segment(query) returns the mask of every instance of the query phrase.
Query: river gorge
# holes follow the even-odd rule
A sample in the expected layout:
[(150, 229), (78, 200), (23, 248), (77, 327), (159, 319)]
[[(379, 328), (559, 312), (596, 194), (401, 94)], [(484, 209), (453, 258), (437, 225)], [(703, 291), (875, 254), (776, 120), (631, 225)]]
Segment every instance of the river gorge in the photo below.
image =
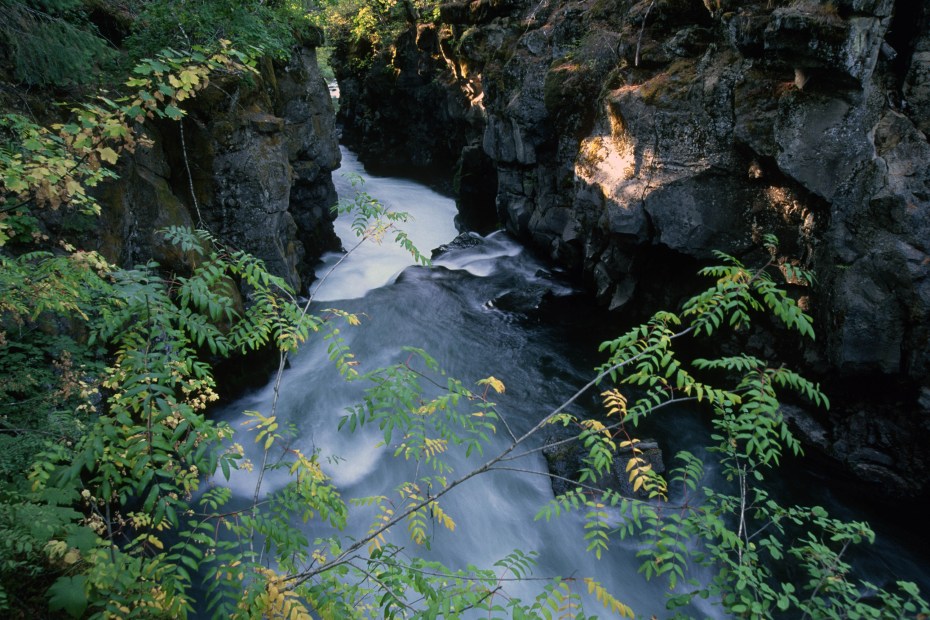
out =
[(930, 542), (925, 534), (930, 474), (930, 2), (901, 0), (200, 0), (0, 0), (0, 615), (15, 617), (315, 618), (496, 617), (927, 618), (930, 614)]
[[(340, 332), (364, 371), (401, 362), (410, 355), (402, 347), (422, 347), (451, 375), (471, 384), (491, 374), (504, 382), (507, 391), (495, 399), (518, 436), (590, 380), (603, 355), (597, 353), (597, 343), (614, 335), (618, 322), (596, 300), (501, 231), (445, 250), (430, 268), (414, 266), (412, 256), (386, 239), (381, 245), (370, 240), (348, 253), (326, 253), (316, 272), (325, 278), (321, 287), (311, 285), (316, 313), (332, 307), (357, 314), (363, 322)], [(540, 553), (533, 577), (597, 577), (638, 614), (663, 616), (662, 600), (668, 588), (661, 579), (647, 582), (638, 572), (637, 540), (613, 541), (602, 559), (584, 551), (583, 519), (575, 513), (547, 522), (533, 519), (553, 495), (546, 460), (537, 452), (508, 464), (512, 470), (493, 472), (475, 478), (453, 492), (442, 504), (458, 525), (451, 533), (434, 520), (431, 524), (432, 550), (409, 549), (455, 569), (472, 565), (488, 567), (514, 549)], [(291, 446), (305, 453), (319, 452), (321, 462), (346, 499), (391, 494), (393, 488), (417, 473), (417, 464), (392, 455), (377, 427), (338, 431), (339, 420), (362, 399), (364, 386), (345, 381), (327, 357), (327, 342), (317, 337), (303, 347), (284, 373), (277, 410), (280, 419), (298, 430)], [(774, 491), (783, 502), (822, 505), (838, 517), (869, 520), (878, 533), (878, 544), (855, 551), (852, 558), (864, 578), (880, 585), (904, 578), (930, 588), (930, 551), (919, 533), (920, 517), (861, 497), (852, 481), (824, 463), (800, 458), (789, 461), (779, 474)], [(413, 218), (403, 227), (424, 252), (448, 243), (457, 236), (455, 201), (415, 181), (367, 174), (352, 152), (342, 149), (342, 166), (334, 175), (339, 196), (350, 199), (358, 191), (366, 191), (392, 209), (408, 211)], [(637, 431), (655, 439), (668, 460), (680, 449), (707, 457), (708, 425), (696, 411), (665, 411)], [(240, 429), (247, 410), (270, 412), (275, 387), (272, 382), (226, 405), (219, 416)], [(477, 466), (507, 446), (509, 440), (501, 427), (480, 457), (450, 456), (457, 475)], [(350, 539), (364, 535), (375, 513), (360, 509), (343, 534)], [(233, 488), (242, 502), (251, 499), (256, 477), (241, 471), (233, 476)], [(595, 389), (569, 410), (582, 416), (596, 415), (601, 405)], [(346, 249), (357, 244), (350, 217), (340, 216), (334, 226)], [(544, 585), (533, 581), (505, 587), (507, 595), (531, 599)], [(711, 602), (683, 610), (690, 616), (721, 617), (719, 609)], [(269, 494), (289, 479), (285, 472), (269, 472), (262, 491)], [(261, 448), (243, 431), (240, 440), (253, 462), (261, 462)], [(404, 548), (413, 545), (403, 527), (388, 539)], [(710, 466), (702, 483), (718, 487), (727, 484)], [(309, 537), (333, 535), (333, 531), (318, 526), (307, 528)], [(601, 613), (600, 605), (590, 597), (585, 601), (587, 613)], [(525, 447), (530, 451), (548, 440), (544, 432)], [(358, 174), (366, 180), (359, 188), (350, 183)], [(699, 566), (689, 577), (702, 578)]]

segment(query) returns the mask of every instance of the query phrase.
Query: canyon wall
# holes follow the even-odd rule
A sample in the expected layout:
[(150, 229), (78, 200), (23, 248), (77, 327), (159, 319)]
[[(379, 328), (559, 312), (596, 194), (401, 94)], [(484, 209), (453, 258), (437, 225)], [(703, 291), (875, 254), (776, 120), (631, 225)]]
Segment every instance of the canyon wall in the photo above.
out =
[(169, 225), (202, 226), (228, 246), (245, 250), (264, 260), (269, 269), (299, 291), (313, 279), (313, 265), (323, 252), (341, 247), (333, 231), (331, 206), (337, 202), (331, 175), (340, 162), (332, 101), (317, 64), (315, 45), (321, 41), (321, 37), (296, 49), (287, 63), (264, 59), (257, 74), (244, 79), (215, 77), (208, 89), (186, 104), (186, 117), (180, 122), (153, 123), (144, 127), (152, 146), (138, 149), (122, 163), (119, 179), (103, 188), (100, 198), (103, 210), (98, 249), (110, 260), (127, 267), (153, 258), (168, 267), (175, 267), (181, 257), (163, 242), (157, 231)]
[(390, 47), (375, 53), (360, 42), (342, 39), (334, 57), (343, 97), (339, 114), (348, 138), (366, 162), (389, 161), (412, 170), (446, 166), (460, 190), (462, 218), (480, 228), (495, 221), (547, 257), (571, 270), (621, 317), (640, 316), (697, 289), (692, 273), (718, 249), (753, 261), (761, 233), (777, 233), (785, 251), (818, 274), (814, 289), (797, 292), (817, 321), (818, 342), (795, 345), (773, 333), (761, 333), (749, 341), (753, 352), (784, 357), (823, 382), (834, 403), (830, 413), (813, 416), (791, 409), (807, 441), (886, 493), (925, 494), (930, 484), (930, 149), (930, 7), (904, 0), (762, 1), (703, 0), (456, 0), (443, 4), (439, 23), (411, 26)]

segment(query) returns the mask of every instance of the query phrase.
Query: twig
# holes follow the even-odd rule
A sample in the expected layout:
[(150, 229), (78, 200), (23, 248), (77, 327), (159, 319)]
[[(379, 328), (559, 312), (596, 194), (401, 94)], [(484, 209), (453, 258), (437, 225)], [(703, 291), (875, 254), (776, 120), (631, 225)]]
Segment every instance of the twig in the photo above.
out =
[[(574, 436), (569, 438), (564, 439), (553, 442), (501, 459), (501, 461), (513, 461), (535, 453), (540, 452), (550, 447), (554, 447), (571, 443), (578, 440), (580, 436)], [(672, 399), (651, 407), (651, 411), (653, 412), (666, 406), (685, 402), (696, 401), (697, 397), (681, 397), (683, 398)], [(623, 419), (618, 422), (604, 427), (605, 430), (614, 430), (620, 428), (624, 423)]]
[[(849, 546), (851, 541), (847, 539), (841, 549), (836, 555), (833, 561), (828, 568), (828, 572), (819, 580), (809, 599), (810, 601), (814, 601), (820, 590), (826, 581), (832, 576), (843, 556)], [(802, 616), (802, 620), (808, 618), (810, 614), (810, 609), (808, 608)]]
[[(357, 249), (368, 239), (367, 235), (361, 238), (358, 243), (343, 255), (326, 273), (317, 284), (314, 290), (308, 297), (297, 320), (298, 326), (308, 313), (314, 296), (329, 277), (349, 255)], [(281, 385), (289, 351), (283, 350), (279, 354), (279, 363), (275, 378), (270, 416), (276, 416)], [(267, 466), (268, 450), (263, 453), (262, 463), (253, 495), (252, 507), (253, 511), (258, 505), (263, 481)], [(250, 551), (254, 552), (252, 538), (250, 536)]]
[(182, 148), (182, 152), (186, 171), (188, 176), (189, 186), (193, 203), (197, 216), (197, 228), (204, 228), (203, 222), (196, 195), (190, 166), (189, 163), (186, 145), (183, 118), (183, 116), (178, 122)]
[(641, 43), (647, 19), (652, 9), (655, 4), (655, 0), (652, 0), (643, 18), (637, 42), (634, 61), (634, 66), (638, 67), (639, 63)]
[[(507, 471), (517, 473), (535, 475), (564, 481), (591, 492), (604, 494), (609, 491), (565, 477), (547, 472), (538, 471), (529, 469), (513, 467), (501, 467), (495, 466), (489, 471)], [(651, 501), (633, 497), (626, 496), (614, 491), (619, 496), (623, 499), (632, 502), (654, 506)], [(687, 504), (669, 504), (665, 503), (663, 507), (686, 510), (695, 508)]]
[[(368, 578), (378, 584), (384, 592), (391, 593), (391, 597), (396, 604), (406, 610), (415, 611), (413, 607), (402, 600), (401, 601), (400, 595), (381, 580), (365, 569), (351, 562), (347, 562), (349, 566), (360, 572)], [(384, 614), (387, 615), (387, 610)]]
[(503, 460), (521, 444), (536, 433), (590, 389), (613, 372), (633, 362), (645, 353), (646, 351), (608, 367), (577, 391), (558, 407), (542, 419), (539, 423), (516, 440), (495, 457), (450, 483), (435, 495), (410, 505), (407, 509), (395, 516), (376, 530), (357, 540), (332, 560), (313, 569), (296, 573), (283, 579), (284, 582), (289, 582), (287, 588), (292, 590), (316, 575), (333, 569), (348, 562), (347, 558), (370, 542), (383, 532), (388, 530), (408, 517), (431, 503), (436, 501), (455, 488), (473, 478), (491, 470), (495, 465)]

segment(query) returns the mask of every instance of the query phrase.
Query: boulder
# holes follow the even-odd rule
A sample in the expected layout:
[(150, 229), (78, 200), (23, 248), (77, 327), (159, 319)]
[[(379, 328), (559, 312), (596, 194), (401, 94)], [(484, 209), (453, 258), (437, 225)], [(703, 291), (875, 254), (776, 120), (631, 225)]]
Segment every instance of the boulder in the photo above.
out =
[(539, 285), (528, 285), (521, 288), (507, 291), (488, 301), (486, 306), (505, 312), (517, 314), (528, 315), (538, 312), (552, 295), (551, 288)]
[[(583, 461), (585, 454), (582, 446), (566, 428), (554, 432), (547, 438), (543, 453), (549, 470), (551, 483), (554, 495), (560, 495), (574, 489), (581, 476), (581, 471), (585, 466)], [(627, 468), (630, 461), (634, 456), (633, 447), (620, 447), (609, 471), (596, 481), (587, 481), (583, 484), (605, 490), (615, 491), (626, 498), (649, 499), (647, 494), (641, 488), (634, 490)], [(665, 473), (665, 468), (662, 451), (654, 440), (646, 439), (636, 443), (636, 457), (649, 463), (656, 473)]]
[(483, 238), (477, 235), (470, 233), (462, 233), (447, 244), (443, 244), (438, 247), (433, 249), (430, 257), (434, 260), (451, 251), (475, 247), (483, 244)]
[(843, 83), (864, 87), (873, 73), (884, 36), (890, 20), (877, 16), (855, 16), (843, 19), (834, 4), (807, 3), (775, 9), (763, 33), (763, 47), (765, 60), (795, 69), (801, 73), (796, 85), (803, 89), (811, 79)]

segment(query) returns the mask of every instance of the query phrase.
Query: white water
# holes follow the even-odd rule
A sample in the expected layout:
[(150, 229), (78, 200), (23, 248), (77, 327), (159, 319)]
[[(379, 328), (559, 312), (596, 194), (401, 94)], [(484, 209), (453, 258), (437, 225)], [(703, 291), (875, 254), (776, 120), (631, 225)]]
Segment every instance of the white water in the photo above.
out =
[[(508, 392), (496, 400), (519, 435), (589, 380), (598, 361), (585, 339), (588, 308), (582, 304), (556, 321), (536, 322), (496, 310), (489, 301), (505, 293), (543, 284), (559, 296), (572, 292), (563, 284), (556, 284), (544, 268), (504, 234), (497, 233), (478, 246), (449, 252), (438, 260), (434, 269), (412, 268), (412, 257), (386, 240), (382, 245), (366, 244), (352, 251), (314, 294), (316, 312), (335, 306), (361, 315), (363, 326), (341, 330), (359, 360), (363, 371), (405, 360), (402, 345), (424, 347), (451, 373), (469, 383), (492, 374), (506, 383)], [(580, 578), (593, 577), (639, 614), (664, 616), (664, 588), (661, 581), (646, 583), (637, 572), (636, 547), (616, 541), (601, 561), (585, 551), (580, 519), (570, 514), (550, 523), (533, 521), (535, 513), (553, 497), (547, 477), (530, 473), (497, 472), (475, 479), (450, 493), (440, 504), (458, 523), (454, 533), (435, 525), (433, 552), (415, 549), (401, 526), (391, 540), (457, 569), (471, 563), (485, 569), (514, 549), (540, 552), (535, 577), (560, 576)], [(392, 496), (394, 487), (416, 474), (412, 464), (391, 457), (389, 450), (376, 446), (383, 438), (376, 428), (366, 427), (353, 434), (336, 428), (346, 408), (360, 400), (362, 386), (345, 384), (326, 357), (325, 342), (309, 342), (293, 360), (283, 379), (278, 415), (298, 428), (295, 446), (307, 454), (319, 449), (321, 460), (346, 499), (375, 495)], [(363, 189), (394, 209), (408, 211), (414, 218), (404, 228), (424, 253), (456, 237), (454, 201), (411, 181), (370, 177)], [(272, 390), (270, 385), (230, 405), (223, 416), (238, 428), (246, 409), (270, 413)], [(694, 440), (702, 431), (695, 421), (677, 420), (668, 447), (695, 449)], [(250, 498), (256, 478), (240, 471), (233, 479), (234, 490), (241, 497)], [(360, 510), (345, 535), (360, 537), (368, 529), (373, 512)], [(531, 472), (546, 472), (545, 462), (538, 453), (511, 464)], [(525, 600), (541, 589), (539, 581), (509, 586), (506, 591)], [(348, 220), (339, 219), (335, 227), (346, 249), (355, 245)], [(482, 460), (451, 454), (457, 477)], [(485, 458), (504, 448), (509, 441), (501, 429), (485, 452)], [(343, 152), (343, 173), (363, 173), (351, 153)], [(286, 479), (273, 473), (263, 481), (265, 494), (281, 486)], [(255, 444), (244, 433), (241, 439), (256, 464), (262, 460)], [(317, 273), (326, 274), (344, 255), (327, 255)], [(577, 412), (598, 407), (594, 397), (585, 397), (572, 410)], [(344, 178), (336, 178), (340, 196), (351, 196), (352, 188)], [(597, 603), (586, 599), (586, 613), (607, 615)], [(697, 616), (716, 615), (716, 610), (709, 607), (690, 610)], [(325, 529), (310, 530), (310, 535), (329, 534)]]

